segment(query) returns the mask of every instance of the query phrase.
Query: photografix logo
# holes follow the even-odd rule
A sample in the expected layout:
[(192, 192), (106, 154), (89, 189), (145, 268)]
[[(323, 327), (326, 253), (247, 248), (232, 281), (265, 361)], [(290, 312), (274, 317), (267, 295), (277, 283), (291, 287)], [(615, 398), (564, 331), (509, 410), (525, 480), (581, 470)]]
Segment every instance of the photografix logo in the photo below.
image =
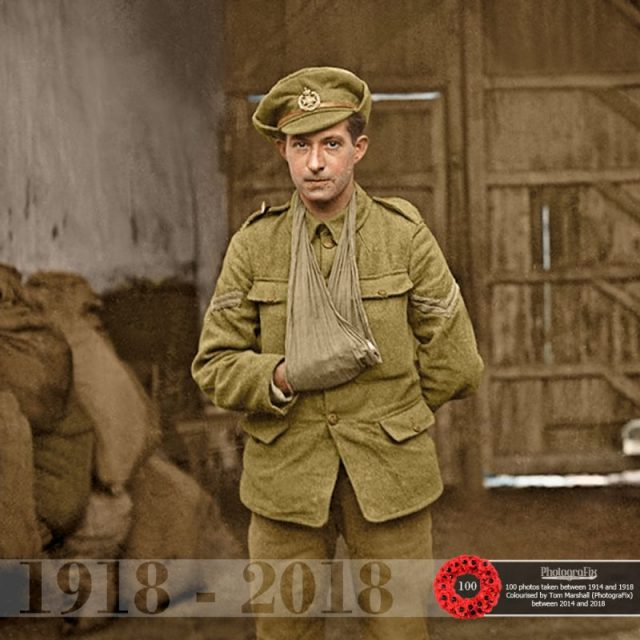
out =
[(586, 566), (579, 568), (567, 568), (559, 567), (541, 566), (541, 580), (561, 580), (565, 581), (580, 580), (592, 580), (597, 578), (598, 574), (597, 570), (592, 567)]

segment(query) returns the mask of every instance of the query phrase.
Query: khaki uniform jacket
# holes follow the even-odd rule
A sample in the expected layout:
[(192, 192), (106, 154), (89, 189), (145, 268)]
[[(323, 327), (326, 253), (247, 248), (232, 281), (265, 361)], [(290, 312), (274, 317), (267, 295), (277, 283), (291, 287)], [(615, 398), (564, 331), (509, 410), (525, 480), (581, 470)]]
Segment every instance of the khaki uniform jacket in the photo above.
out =
[(383, 360), (348, 383), (327, 390), (299, 393), (290, 404), (275, 405), (269, 390), (273, 371), (284, 355), (292, 216), (288, 205), (253, 214), (231, 240), (211, 303), (205, 317), (198, 353), (193, 363), (193, 377), (216, 406), (246, 413), (241, 426), (248, 433), (240, 491), (242, 501), (251, 510), (269, 518), (321, 527), (328, 519), (330, 502), (340, 463), (344, 464), (365, 519), (378, 523), (417, 511), (434, 501), (443, 490), (433, 442), (427, 431), (434, 421), (433, 412), (446, 401), (469, 394), (477, 386), (483, 366), (477, 351), (473, 330), (461, 295), (435, 240), (415, 208), (406, 201), (373, 199), (357, 186), (356, 256), (364, 308)]

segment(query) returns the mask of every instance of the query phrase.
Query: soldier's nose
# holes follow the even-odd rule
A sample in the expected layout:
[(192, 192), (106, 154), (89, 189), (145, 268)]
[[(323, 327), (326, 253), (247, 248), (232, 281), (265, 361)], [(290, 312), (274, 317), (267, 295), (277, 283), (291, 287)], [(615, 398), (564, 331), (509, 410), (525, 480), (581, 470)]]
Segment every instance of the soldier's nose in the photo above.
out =
[(308, 156), (308, 161), (307, 163), (310, 170), (314, 172), (318, 172), (324, 168), (324, 161), (322, 155), (321, 150), (317, 148), (312, 148)]

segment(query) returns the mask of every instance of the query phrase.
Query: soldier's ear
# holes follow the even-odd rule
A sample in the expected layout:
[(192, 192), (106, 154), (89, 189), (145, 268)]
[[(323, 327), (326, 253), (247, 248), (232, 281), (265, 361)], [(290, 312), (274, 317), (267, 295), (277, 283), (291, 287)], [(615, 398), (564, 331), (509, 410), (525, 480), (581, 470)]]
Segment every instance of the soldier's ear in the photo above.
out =
[(356, 140), (354, 144), (355, 150), (354, 159), (354, 163), (359, 162), (365, 155), (367, 151), (368, 147), (369, 140), (366, 135), (360, 135)]
[(277, 148), (281, 156), (286, 160), (286, 140), (284, 139), (276, 139), (275, 142)]

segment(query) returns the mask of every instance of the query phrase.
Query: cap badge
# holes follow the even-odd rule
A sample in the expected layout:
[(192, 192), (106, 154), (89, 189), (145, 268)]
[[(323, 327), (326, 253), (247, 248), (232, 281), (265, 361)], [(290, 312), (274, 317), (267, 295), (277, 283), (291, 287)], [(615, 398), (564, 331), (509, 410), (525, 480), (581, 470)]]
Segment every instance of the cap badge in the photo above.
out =
[(302, 93), (298, 99), (298, 105), (301, 110), (306, 111), (313, 111), (317, 109), (320, 105), (321, 101), (319, 94), (317, 92), (305, 87)]

